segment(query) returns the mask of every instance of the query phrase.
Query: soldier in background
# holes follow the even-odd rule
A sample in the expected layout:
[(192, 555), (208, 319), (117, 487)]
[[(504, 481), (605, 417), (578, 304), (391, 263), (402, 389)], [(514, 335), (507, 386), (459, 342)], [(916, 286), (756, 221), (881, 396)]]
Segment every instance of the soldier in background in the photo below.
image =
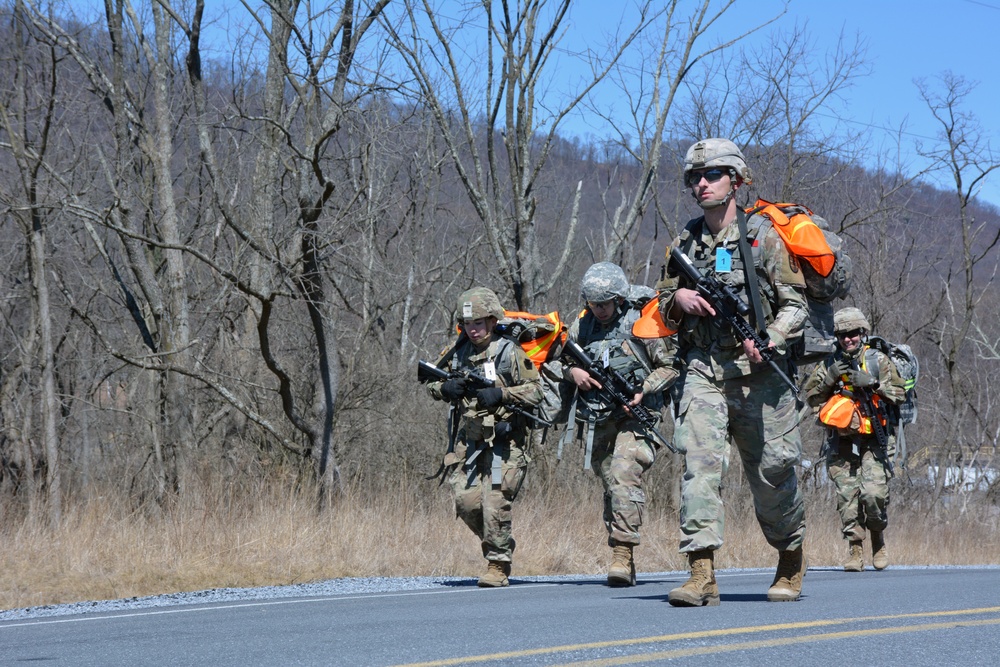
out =
[(522, 485), (528, 465), (526, 446), (528, 431), (525, 417), (512, 411), (511, 406), (530, 408), (542, 402), (542, 390), (537, 370), (518, 344), (495, 334), (497, 322), (505, 315), (496, 293), (478, 286), (465, 292), (458, 299), (456, 316), (461, 332), (458, 342), (436, 364), (457, 374), (471, 372), (495, 381), (495, 386), (473, 390), (464, 377), (429, 383), (428, 390), (433, 399), (453, 402), (458, 413), (458, 430), (453, 450), (447, 454), (444, 463), (448, 482), (452, 490), (457, 514), (481, 540), (483, 556), (488, 560), (487, 572), (477, 581), (480, 587), (508, 586), (515, 543), (512, 533), (512, 505)]
[[(802, 548), (805, 530), (804, 505), (794, 468), (801, 458), (801, 440), (797, 423), (796, 397), (774, 369), (764, 362), (752, 340), (741, 342), (684, 275), (671, 272), (660, 284), (660, 311), (667, 326), (678, 331), (679, 356), (684, 367), (675, 436), (677, 445), (686, 455), (682, 482), (680, 551), (687, 556), (692, 576), (681, 586), (670, 591), (668, 599), (673, 606), (719, 605), (719, 592), (714, 572), (714, 553), (723, 543), (724, 513), (721, 490), (731, 442), (737, 447), (753, 497), (757, 520), (769, 544), (779, 552), (777, 571), (767, 594), (770, 601), (791, 601), (799, 599), (806, 566)], [(804, 277), (779, 236), (759, 215), (748, 219), (734, 198), (738, 189), (752, 180), (742, 152), (728, 139), (711, 138), (693, 143), (685, 157), (684, 182), (705, 214), (689, 222), (676, 243), (703, 275), (712, 276), (737, 291), (746, 303), (755, 305), (752, 324), (766, 331), (777, 363), (786, 363), (789, 347), (801, 334), (807, 314)]]
[(886, 462), (893, 457), (895, 440), (886, 423), (888, 445), (883, 453), (870, 424), (866, 426), (856, 389), (869, 390), (880, 399), (899, 406), (905, 399), (904, 383), (890, 359), (884, 353), (866, 345), (870, 326), (863, 312), (856, 307), (847, 307), (835, 312), (834, 323), (838, 349), (825, 363), (819, 364), (803, 386), (808, 404), (814, 408), (826, 407), (819, 413), (828, 433), (824, 446), (829, 474), (837, 489), (837, 506), (842, 522), (842, 534), (849, 544), (848, 558), (844, 566), (845, 571), (858, 572), (864, 570), (863, 545), (866, 528), (871, 536), (872, 565), (877, 570), (884, 570), (890, 563), (883, 533), (888, 524), (889, 478)]
[[(575, 419), (583, 425), (592, 468), (604, 487), (603, 516), (612, 553), (607, 580), (610, 586), (635, 586), (634, 547), (639, 544), (646, 496), (643, 486), (643, 475), (653, 464), (659, 445), (649, 437), (647, 431), (625, 409), (601, 394), (599, 383), (582, 368), (567, 365), (560, 367), (563, 379), (574, 384), (579, 391)], [(567, 337), (579, 344), (598, 365), (617, 371), (641, 391), (632, 397), (632, 405), (644, 404), (654, 414), (659, 414), (664, 406), (664, 393), (679, 375), (673, 366), (674, 346), (670, 338), (638, 339), (631, 330), (642, 312), (629, 298), (632, 288), (622, 269), (613, 263), (603, 262), (589, 267), (581, 281), (581, 294), (586, 306), (584, 313), (571, 326)], [(646, 288), (651, 299), (653, 291)]]

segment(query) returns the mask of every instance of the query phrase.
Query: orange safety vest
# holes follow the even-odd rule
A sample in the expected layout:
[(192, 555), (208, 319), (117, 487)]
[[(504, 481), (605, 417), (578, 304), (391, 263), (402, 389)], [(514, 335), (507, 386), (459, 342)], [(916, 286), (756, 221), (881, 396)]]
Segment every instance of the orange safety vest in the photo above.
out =
[[(866, 435), (873, 434), (873, 428), (871, 419), (864, 417), (861, 411), (859, 402), (840, 394), (835, 394), (823, 404), (819, 412), (819, 419), (824, 424), (836, 428), (855, 432)], [(879, 405), (883, 399), (880, 395), (873, 393), (872, 401), (876, 414), (880, 414)], [(862, 350), (861, 361), (862, 370), (866, 370), (864, 349)], [(887, 426), (887, 421), (884, 417), (880, 419), (883, 426)]]

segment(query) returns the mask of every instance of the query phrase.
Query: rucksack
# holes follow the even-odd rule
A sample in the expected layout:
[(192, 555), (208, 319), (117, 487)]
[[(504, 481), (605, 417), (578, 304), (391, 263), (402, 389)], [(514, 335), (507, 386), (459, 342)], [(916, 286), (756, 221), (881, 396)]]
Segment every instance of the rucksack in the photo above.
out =
[(540, 374), (544, 399), (536, 408), (537, 415), (542, 419), (552, 424), (567, 423), (572, 400), (572, 385), (562, 381), (546, 362), (558, 359), (567, 338), (567, 328), (561, 320), (557, 311), (541, 315), (518, 311), (505, 311), (505, 317), (497, 324), (497, 332), (501, 335), (517, 342), (530, 360), (534, 363)]
[(840, 237), (829, 229), (828, 223), (805, 206), (793, 203), (773, 203), (759, 198), (753, 206), (745, 210), (748, 217), (757, 214), (765, 217), (783, 240), (789, 252), (798, 259), (805, 279), (808, 316), (801, 341), (792, 352), (797, 362), (808, 363), (821, 360), (836, 351), (833, 300), (847, 297), (852, 279), (852, 263)]
[(915, 423), (917, 415), (917, 395), (915, 386), (919, 377), (919, 361), (909, 345), (898, 343), (893, 343), (879, 336), (869, 336), (867, 340), (868, 347), (880, 351), (888, 357), (903, 380), (906, 393), (906, 399), (904, 403), (898, 406), (889, 404), (889, 420), (896, 425), (904, 426), (910, 424)]
[(531, 361), (539, 368), (547, 361), (556, 358), (560, 355), (567, 336), (565, 325), (561, 322), (558, 312), (553, 311), (544, 315), (538, 315), (526, 312), (504, 310), (505, 317), (498, 322), (496, 329), (497, 333), (518, 343)]

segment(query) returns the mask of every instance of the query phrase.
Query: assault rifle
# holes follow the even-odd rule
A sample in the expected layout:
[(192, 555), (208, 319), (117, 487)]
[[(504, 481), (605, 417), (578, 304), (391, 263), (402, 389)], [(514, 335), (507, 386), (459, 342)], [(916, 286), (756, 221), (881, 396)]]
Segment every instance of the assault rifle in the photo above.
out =
[(872, 449), (873, 457), (883, 464), (890, 478), (894, 476), (894, 468), (888, 456), (888, 434), (882, 420), (887, 417), (883, 401), (874, 402), (874, 390), (878, 387), (877, 383), (874, 387), (870, 388), (853, 387), (853, 391), (859, 392), (861, 399), (858, 403), (863, 417), (868, 420), (871, 425), (872, 430), (877, 442), (876, 448)]
[(743, 317), (749, 313), (749, 307), (732, 287), (719, 281), (713, 277), (703, 275), (691, 261), (677, 246), (670, 250), (670, 257), (704, 299), (709, 302), (719, 317), (728, 323), (732, 332), (740, 341), (751, 340), (762, 357), (798, 397), (798, 388), (774, 360), (774, 348), (770, 348), (766, 333), (762, 336)]
[(564, 352), (570, 354), (593, 379), (600, 383), (602, 387), (599, 391), (630, 413), (653, 438), (674, 453), (680, 452), (655, 429), (656, 419), (646, 406), (641, 404), (631, 405), (634, 396), (641, 392), (641, 388), (635, 386), (624, 377), (620, 372), (610, 368), (600, 369), (581, 346), (577, 342), (567, 339), (564, 348)]
[[(446, 371), (427, 361), (418, 360), (418, 381), (424, 383), (435, 381), (443, 381), (451, 379), (465, 379), (466, 391), (464, 395), (468, 398), (474, 396), (478, 390), (495, 387), (495, 382), (473, 371)], [(509, 404), (503, 404), (504, 408), (516, 414), (532, 421), (542, 426), (551, 426), (551, 423), (542, 419), (521, 407)]]

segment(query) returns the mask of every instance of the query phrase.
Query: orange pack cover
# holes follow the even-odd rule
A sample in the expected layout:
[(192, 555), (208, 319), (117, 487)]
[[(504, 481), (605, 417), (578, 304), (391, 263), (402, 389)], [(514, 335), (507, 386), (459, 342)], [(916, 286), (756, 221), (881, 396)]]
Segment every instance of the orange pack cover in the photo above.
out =
[[(827, 277), (833, 269), (835, 261), (835, 255), (826, 240), (822, 229), (811, 220), (812, 211), (802, 205), (790, 203), (773, 203), (759, 198), (753, 207), (746, 209), (747, 214), (757, 213), (768, 217), (791, 253), (808, 262), (820, 276)], [(786, 211), (792, 212), (790, 216)]]

